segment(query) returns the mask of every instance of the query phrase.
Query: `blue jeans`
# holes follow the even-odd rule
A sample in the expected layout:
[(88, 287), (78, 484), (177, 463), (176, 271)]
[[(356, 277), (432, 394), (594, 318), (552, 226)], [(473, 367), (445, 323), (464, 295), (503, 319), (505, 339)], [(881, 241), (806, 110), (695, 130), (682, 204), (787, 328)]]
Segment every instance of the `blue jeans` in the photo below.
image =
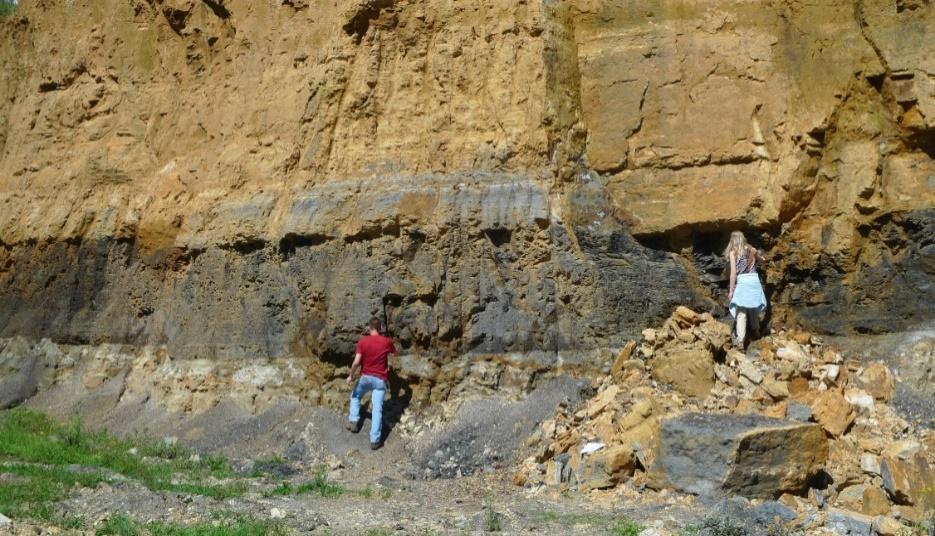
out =
[(382, 433), (382, 408), (386, 390), (386, 383), (379, 378), (367, 375), (363, 375), (359, 379), (352, 392), (350, 403), (350, 413), (348, 418), (350, 422), (357, 423), (360, 421), (360, 412), (361, 400), (366, 393), (372, 391), (371, 406), (372, 404), (372, 418), (370, 434), (370, 439), (371, 443), (379, 443)]

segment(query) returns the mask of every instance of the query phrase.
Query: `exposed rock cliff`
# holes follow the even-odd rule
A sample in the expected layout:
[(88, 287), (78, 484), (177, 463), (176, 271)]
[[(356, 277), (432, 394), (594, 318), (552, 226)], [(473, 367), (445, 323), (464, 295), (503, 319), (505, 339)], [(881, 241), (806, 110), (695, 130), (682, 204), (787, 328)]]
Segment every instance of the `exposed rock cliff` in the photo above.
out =
[(720, 251), (727, 230), (741, 228), (772, 255), (768, 288), (777, 312), (833, 333), (888, 330), (932, 320), (935, 200), (935, 3), (908, 0), (679, 2), (354, 0), (340, 2), (216, 0), (116, 0), (61, 2), (27, 1), (0, 28), (0, 334), (78, 344), (165, 345), (173, 358), (313, 358), (342, 363), (359, 328), (374, 313), (385, 314), (404, 348), (445, 358), (456, 354), (580, 350), (619, 346), (681, 303), (710, 307), (719, 297)]

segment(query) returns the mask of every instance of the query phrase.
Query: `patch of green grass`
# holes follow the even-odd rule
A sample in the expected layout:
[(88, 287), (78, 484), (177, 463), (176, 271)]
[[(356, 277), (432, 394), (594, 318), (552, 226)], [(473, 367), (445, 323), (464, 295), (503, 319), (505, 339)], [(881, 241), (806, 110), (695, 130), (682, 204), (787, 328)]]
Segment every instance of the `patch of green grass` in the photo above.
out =
[(325, 467), (322, 467), (317, 470), (313, 479), (297, 485), (293, 485), (287, 481), (282, 482), (275, 488), (267, 493), (268, 496), (297, 495), (309, 493), (315, 493), (323, 497), (337, 497), (349, 492), (349, 490), (337, 484), (328, 481)]
[(18, 5), (11, 0), (0, 0), (0, 18), (6, 17), (12, 14)]
[(97, 529), (96, 536), (136, 536), (142, 532), (140, 525), (131, 519), (123, 515), (119, 515), (108, 519)]
[(700, 527), (694, 524), (690, 524), (683, 527), (677, 532), (678, 536), (693, 536), (697, 535), (700, 531)]
[(76, 472), (60, 467), (46, 467), (34, 465), (23, 465), (11, 464), (3, 467), (3, 473), (15, 475), (22, 478), (0, 486), (0, 513), (13, 518), (30, 518), (61, 525), (65, 528), (75, 528), (76, 520), (60, 520), (53, 510), (54, 503), (65, 498), (71, 488), (76, 485), (91, 487), (108, 480), (100, 472)]
[[(75, 484), (88, 487), (107, 481), (106, 470), (138, 481), (149, 489), (173, 491), (202, 495), (222, 499), (240, 495), (246, 488), (241, 484), (220, 484), (203, 483), (208, 477), (224, 478), (232, 475), (226, 459), (211, 456), (195, 460), (190, 459), (187, 452), (179, 446), (156, 441), (131, 441), (115, 438), (103, 430), (96, 431), (88, 430), (77, 417), (64, 424), (59, 424), (43, 413), (22, 408), (16, 408), (0, 415), (0, 460), (15, 463), (3, 470), (24, 476), (24, 481), (0, 489), (0, 514), (49, 520), (51, 503), (62, 499)], [(79, 471), (69, 467), (73, 465), (92, 469)], [(137, 454), (132, 454), (130, 449), (136, 449)], [(154, 458), (144, 461), (144, 457)]]
[(142, 524), (124, 516), (117, 516), (106, 521), (96, 532), (97, 536), (283, 536), (287, 533), (281, 525), (266, 521), (262, 521), (242, 516), (229, 517), (218, 522), (191, 524), (155, 523)]
[(629, 519), (624, 518), (616, 523), (611, 530), (611, 534), (615, 536), (636, 536), (646, 528), (643, 525)]

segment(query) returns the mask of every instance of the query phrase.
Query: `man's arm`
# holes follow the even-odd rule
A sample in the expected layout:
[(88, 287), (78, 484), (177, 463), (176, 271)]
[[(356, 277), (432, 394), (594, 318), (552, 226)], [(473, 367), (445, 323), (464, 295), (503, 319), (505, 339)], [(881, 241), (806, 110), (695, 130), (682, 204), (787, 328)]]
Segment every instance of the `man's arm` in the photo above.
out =
[(357, 352), (354, 359), (349, 375), (347, 378), (347, 383), (349, 384), (353, 383), (355, 377), (361, 366), (361, 361), (362, 357), (361, 353)]

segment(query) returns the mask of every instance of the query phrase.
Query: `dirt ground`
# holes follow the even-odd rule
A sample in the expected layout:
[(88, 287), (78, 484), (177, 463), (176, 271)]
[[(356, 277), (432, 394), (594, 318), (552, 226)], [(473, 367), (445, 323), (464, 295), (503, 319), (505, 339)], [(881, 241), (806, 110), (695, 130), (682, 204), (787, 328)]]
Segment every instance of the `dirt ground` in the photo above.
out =
[[(296, 534), (454, 534), (496, 531), (507, 533), (612, 534), (622, 523), (659, 524), (674, 530), (699, 517), (699, 508), (667, 493), (644, 492), (638, 502), (604, 494), (599, 498), (545, 488), (530, 491), (512, 484), (514, 461), (524, 453), (523, 442), (541, 420), (550, 416), (558, 403), (574, 406), (589, 393), (589, 382), (563, 376), (539, 388), (521, 401), (477, 398), (446, 406), (447, 416), (426, 417), (425, 428), (417, 434), (391, 421), (383, 449), (371, 451), (368, 437), (369, 419), (365, 420), (362, 431), (356, 435), (344, 429), (344, 417), (333, 410), (284, 401), (263, 414), (249, 415), (232, 404), (223, 403), (203, 415), (185, 417), (164, 412), (146, 401), (128, 401), (124, 396), (115, 407), (106, 396), (81, 401), (82, 416), (93, 426), (103, 426), (118, 434), (151, 437), (153, 441), (176, 439), (196, 453), (223, 453), (242, 474), (247, 491), (239, 497), (221, 500), (202, 496), (150, 490), (135, 481), (125, 480), (76, 490), (56, 508), (63, 518), (82, 518), (90, 530), (109, 518), (122, 513), (140, 522), (200, 523), (226, 515), (245, 515), (258, 519), (276, 519)], [(344, 490), (335, 497), (313, 492), (275, 496), (269, 492), (286, 482), (296, 488), (323, 472), (328, 482)], [(62, 403), (69, 393), (50, 391), (32, 400), (28, 405), (64, 417), (76, 409)], [(36, 527), (18, 524), (15, 534), (34, 534)], [(264, 472), (259, 476), (253, 471), (262, 464)]]

